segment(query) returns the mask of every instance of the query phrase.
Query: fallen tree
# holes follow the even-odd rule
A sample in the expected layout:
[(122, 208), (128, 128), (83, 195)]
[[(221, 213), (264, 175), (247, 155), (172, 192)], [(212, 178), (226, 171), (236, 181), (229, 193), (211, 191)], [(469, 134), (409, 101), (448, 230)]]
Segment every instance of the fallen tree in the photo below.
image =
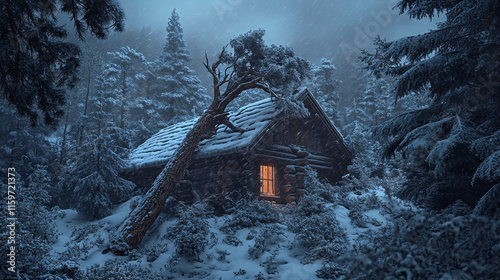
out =
[[(245, 91), (251, 89), (262, 89), (276, 99), (288, 100), (291, 92), (301, 84), (302, 80), (306, 77), (310, 67), (307, 61), (296, 56), (290, 48), (274, 45), (266, 46), (263, 39), (264, 30), (256, 30), (237, 37), (231, 40), (230, 45), (234, 50), (232, 54), (224, 47), (218, 57), (216, 62), (210, 65), (207, 55), (204, 65), (213, 78), (213, 101), (186, 136), (146, 194), (144, 198), (130, 214), (118, 229), (110, 246), (104, 253), (111, 251), (116, 255), (124, 255), (131, 249), (137, 248), (145, 235), (160, 213), (171, 191), (177, 184), (184, 170), (188, 166), (194, 152), (200, 142), (215, 135), (217, 126), (223, 124), (236, 133), (244, 131), (231, 123), (225, 110), (232, 101)], [(222, 66), (226, 66), (221, 70)]]

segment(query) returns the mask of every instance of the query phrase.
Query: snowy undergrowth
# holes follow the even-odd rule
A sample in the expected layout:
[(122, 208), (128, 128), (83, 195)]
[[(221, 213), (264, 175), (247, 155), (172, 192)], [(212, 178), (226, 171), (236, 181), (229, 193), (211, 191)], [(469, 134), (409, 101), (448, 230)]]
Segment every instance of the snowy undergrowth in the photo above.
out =
[[(363, 237), (387, 224), (389, 202), (382, 188), (352, 192), (320, 183), (313, 173), (306, 181), (308, 191), (298, 203), (282, 207), (251, 199), (240, 201), (234, 212), (220, 217), (212, 215), (208, 206), (199, 203), (192, 206), (171, 203), (150, 230), (139, 248), (126, 256), (120, 257), (102, 253), (113, 232), (124, 219), (139, 198), (134, 198), (116, 207), (111, 215), (98, 221), (89, 222), (72, 210), (63, 210), (66, 214), (59, 217), (56, 223), (60, 234), (51, 255), (62, 263), (57, 268), (59, 274), (65, 274), (69, 277), (88, 279), (106, 279), (120, 277), (128, 279), (314, 279), (331, 277), (345, 274), (346, 267), (335, 263), (336, 259), (353, 250)], [(175, 216), (171, 214), (173, 208), (180, 210)]]

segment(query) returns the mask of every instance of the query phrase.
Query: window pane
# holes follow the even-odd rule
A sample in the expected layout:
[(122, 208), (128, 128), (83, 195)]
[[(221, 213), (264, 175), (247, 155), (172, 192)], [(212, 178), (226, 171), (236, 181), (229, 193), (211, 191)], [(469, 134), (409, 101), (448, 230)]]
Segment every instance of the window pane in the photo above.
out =
[(261, 193), (263, 194), (274, 195), (275, 193), (275, 180), (274, 178), (275, 174), (275, 170), (273, 166), (261, 165), (260, 166), (260, 180), (262, 185), (261, 188)]

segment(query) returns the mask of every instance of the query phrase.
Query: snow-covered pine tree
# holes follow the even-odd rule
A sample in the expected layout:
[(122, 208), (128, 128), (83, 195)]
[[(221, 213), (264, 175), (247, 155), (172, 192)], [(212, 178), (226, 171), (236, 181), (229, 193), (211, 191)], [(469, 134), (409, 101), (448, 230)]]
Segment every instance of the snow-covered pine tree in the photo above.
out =
[(361, 122), (356, 120), (350, 122), (345, 126), (343, 127), (342, 132), (346, 141), (351, 149), (355, 155), (362, 153), (369, 148), (373, 141), (370, 141), (371, 137), (371, 133), (369, 128), (367, 127)]
[[(80, 82), (76, 84), (74, 90), (77, 94), (77, 96), (68, 96), (68, 102), (73, 104), (67, 106), (66, 114), (78, 110), (79, 114), (78, 117), (82, 116), (86, 116), (89, 110), (89, 102), (93, 92), (94, 92), (95, 80), (96, 76), (100, 74), (99, 71), (103, 62), (104, 64), (102, 55), (95, 46), (89, 43), (86, 43), (81, 46), (82, 51), (81, 64), (79, 71), (79, 75), (81, 78)], [(70, 123), (72, 124), (76, 123), (77, 127), (76, 134), (76, 147), (80, 147), (82, 137), (85, 133), (84, 124), (77, 123), (78, 119), (70, 119)], [(74, 104), (78, 104), (75, 107)]]
[(406, 112), (382, 124), (378, 129), (378, 133), (395, 135), (395, 139), (390, 146), (389, 153), (395, 150), (404, 152), (412, 162), (410, 180), (407, 187), (402, 193), (407, 197), (412, 197), (432, 207), (442, 207), (460, 199), (473, 206), (493, 186), (499, 182), (498, 176), (490, 176), (491, 172), (498, 172), (498, 157), (496, 152), (500, 151), (498, 139), (500, 128), (500, 116), (497, 111), (500, 106), (500, 98), (498, 85), (495, 81), (500, 77), (500, 12), (500, 2), (494, 0), (472, 1), (467, 0), (423, 1), (401, 0), (397, 6), (401, 11), (416, 19), (431, 18), (438, 14), (445, 14), (444, 21), (438, 24), (436, 29), (423, 34), (388, 42), (379, 39), (376, 43), (376, 50), (374, 54), (364, 52), (363, 59), (374, 73), (382, 72), (395, 78), (394, 85), (396, 96), (401, 97), (414, 92), (428, 93), (432, 100), (428, 107)]
[(132, 139), (131, 147), (135, 147), (142, 143), (152, 135), (168, 125), (170, 123), (164, 116), (166, 108), (164, 104), (158, 100), (156, 92), (157, 93), (160, 86), (158, 82), (156, 69), (157, 61), (150, 62), (143, 58), (141, 70), (134, 76), (137, 82), (138, 95), (134, 100), (134, 102), (129, 103), (128, 111), (130, 118), (130, 122), (134, 135)]
[(125, 128), (125, 123), (128, 116), (128, 111), (129, 103), (131, 99), (138, 96), (137, 91), (137, 87), (136, 74), (143, 70), (139, 70), (145, 64), (141, 63), (146, 60), (142, 54), (127, 46), (120, 49), (117, 51), (107, 53), (112, 56), (111, 62), (105, 66), (105, 75), (108, 80), (104, 82), (110, 85), (105, 89), (115, 91), (110, 93), (118, 102), (114, 105), (117, 105), (116, 112), (119, 118), (117, 123), (121, 129)]
[(372, 127), (377, 125), (391, 117), (393, 109), (392, 103), (390, 97), (389, 85), (385, 79), (382, 76), (376, 77), (373, 73), (367, 72), (363, 74), (364, 90), (362, 96), (359, 98), (357, 106), (361, 111), (362, 115), (360, 119), (366, 127)]
[(322, 105), (324, 110), (327, 115), (336, 125), (340, 125), (341, 121), (338, 112), (338, 107), (339, 97), (337, 91), (336, 92), (338, 86), (341, 81), (337, 80), (335, 76), (336, 69), (331, 60), (324, 58), (321, 59), (321, 65), (313, 67), (312, 72), (312, 81), (311, 91)]
[(21, 0), (19, 1), (3, 2), (0, 11), (0, 54), (0, 95), (11, 104), (15, 105), (18, 113), (29, 118), (32, 123), (37, 123), (41, 116), (46, 124), (55, 124), (64, 113), (62, 107), (65, 101), (65, 86), (74, 86), (78, 79), (77, 71), (79, 64), (80, 49), (77, 45), (66, 40), (68, 33), (63, 25), (58, 25), (56, 14), (63, 13), (70, 15), (70, 22), (74, 24), (75, 30), (79, 38), (83, 40), (86, 31), (100, 39), (106, 38), (111, 29), (118, 31), (123, 31), (124, 14), (117, 2), (113, 0), (101, 0), (98, 5), (85, 1), (58, 1), (42, 2), (34, 0)]
[(6, 100), (0, 100), (0, 121), (2, 124), (0, 127), (0, 168), (5, 171), (10, 167), (21, 167), (18, 171), (24, 179), (35, 171), (37, 165), (42, 165), (49, 166), (55, 162), (57, 153), (52, 144), (47, 139), (52, 131), (47, 127), (43, 126), (31, 127), (29, 121), (19, 115), (13, 107), (8, 104)]
[(197, 116), (201, 114), (203, 109), (208, 105), (209, 97), (206, 93), (206, 90), (194, 73), (186, 64), (191, 60), (191, 56), (186, 46), (183, 36), (183, 30), (180, 23), (178, 14), (174, 8), (166, 29), (167, 33), (166, 41), (163, 51), (160, 56), (156, 61), (156, 73), (157, 79), (156, 92), (152, 98), (160, 101), (162, 106), (161, 110), (161, 114), (167, 123), (177, 122), (188, 117)]
[(82, 116), (86, 125), (86, 133), (80, 149), (72, 166), (68, 180), (70, 187), (73, 191), (73, 201), (78, 211), (94, 219), (99, 219), (109, 214), (113, 204), (121, 202), (129, 197), (134, 187), (133, 183), (120, 178), (118, 173), (123, 165), (123, 156), (127, 151), (127, 147), (123, 147), (123, 139), (126, 139), (125, 130), (115, 123), (121, 120), (115, 118), (113, 109), (121, 98), (113, 91), (109, 91), (109, 87), (114, 85), (114, 80), (109, 78), (106, 73), (97, 79), (96, 94), (91, 100), (92, 106), (87, 116)]

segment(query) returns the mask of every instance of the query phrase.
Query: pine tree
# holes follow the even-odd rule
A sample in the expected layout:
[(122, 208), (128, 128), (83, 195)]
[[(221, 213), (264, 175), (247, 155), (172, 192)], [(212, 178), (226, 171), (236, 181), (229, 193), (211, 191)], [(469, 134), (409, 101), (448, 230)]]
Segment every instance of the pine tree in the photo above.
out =
[(134, 68), (139, 68), (143, 65), (141, 62), (145, 61), (144, 56), (133, 49), (129, 47), (122, 47), (118, 51), (107, 53), (112, 56), (112, 61), (105, 66), (105, 70), (108, 86), (107, 90), (113, 90), (109, 94), (117, 100), (116, 104), (119, 108), (116, 112), (119, 117), (117, 120), (120, 128), (125, 128), (125, 123), (127, 116), (128, 103), (133, 97), (137, 97), (137, 87), (136, 74), (142, 71)]
[(404, 197), (412, 197), (433, 207), (442, 207), (461, 199), (472, 206), (493, 186), (499, 182), (497, 176), (490, 176), (491, 172), (498, 172), (498, 158), (495, 153), (500, 150), (499, 142), (500, 120), (498, 112), (500, 101), (498, 85), (494, 81), (500, 77), (500, 12), (500, 3), (495, 0), (472, 1), (468, 0), (452, 1), (420, 1), (402, 0), (397, 4), (401, 11), (416, 19), (432, 18), (437, 14), (445, 13), (445, 19), (436, 29), (420, 35), (408, 37), (391, 42), (377, 40), (375, 55), (364, 52), (363, 59), (375, 74), (382, 72), (395, 77), (394, 86), (396, 97), (402, 97), (413, 92), (429, 95), (432, 100), (426, 107), (403, 113), (384, 123), (377, 129), (380, 134), (394, 135), (394, 140), (390, 145), (388, 152), (401, 151), (411, 160), (412, 165), (407, 188), (403, 192)]
[(332, 62), (325, 58), (321, 58), (321, 64), (317, 66), (312, 69), (312, 86), (311, 90), (321, 104), (326, 113), (331, 120), (337, 125), (341, 124), (340, 114), (338, 114), (338, 109), (339, 97), (337, 91), (338, 84), (342, 82), (335, 78), (335, 74), (336, 69)]
[(113, 204), (121, 202), (128, 198), (134, 187), (133, 183), (120, 178), (118, 172), (123, 166), (123, 156), (129, 151), (122, 145), (127, 137), (125, 130), (120, 127), (120, 119), (114, 117), (116, 110), (116, 103), (120, 104), (120, 98), (115, 91), (109, 90), (114, 84), (115, 79), (111, 79), (105, 74), (97, 79), (96, 94), (91, 100), (92, 106), (91, 110), (87, 116), (81, 116), (86, 124), (86, 133), (70, 172), (70, 176), (67, 180), (73, 193), (73, 200), (78, 211), (94, 219), (98, 219), (107, 216), (110, 212)]
[(44, 126), (31, 127), (29, 121), (18, 115), (14, 108), (4, 100), (0, 100), (0, 120), (2, 124), (0, 127), (0, 167), (4, 170), (10, 167), (14, 167), (23, 166), (18, 171), (22, 177), (26, 178), (29, 174), (33, 173), (37, 165), (43, 165), (48, 166), (53, 164), (56, 160), (57, 153), (53, 146), (47, 139), (52, 131), (49, 128)]
[(185, 118), (199, 115), (208, 103), (209, 99), (204, 88), (198, 78), (194, 75), (194, 71), (189, 68), (186, 64), (191, 61), (191, 56), (186, 46), (183, 36), (183, 30), (180, 24), (178, 15), (175, 9), (174, 9), (168, 23), (167, 29), (167, 35), (164, 49), (156, 63), (157, 89), (154, 98), (160, 101), (162, 106), (161, 110), (161, 114), (165, 121), (170, 123), (178, 121)]
[(55, 124), (63, 114), (61, 107), (65, 104), (64, 86), (74, 86), (78, 79), (77, 70), (79, 66), (80, 48), (75, 44), (66, 42), (67, 32), (63, 26), (57, 24), (56, 13), (62, 12), (70, 15), (79, 38), (83, 39), (86, 30), (90, 30), (90, 34), (102, 39), (106, 37), (111, 28), (117, 31), (123, 31), (124, 14), (119, 6), (114, 0), (101, 0), (97, 6), (93, 1), (86, 0), (80, 1), (51, 1), (25, 0), (17, 1), (7, 0), (2, 2), (0, 10), (0, 62), (0, 95), (16, 107), (18, 113), (29, 118), (32, 124), (36, 124), (41, 116), (46, 124)]
[(364, 91), (362, 97), (358, 100), (358, 105), (362, 112), (364, 121), (362, 122), (368, 127), (373, 127), (388, 119), (391, 115), (393, 110), (390, 98), (390, 92), (389, 85), (383, 77), (377, 77), (371, 73), (367, 72), (363, 77), (364, 83)]
[[(102, 54), (91, 44), (82, 44), (82, 64), (79, 73), (82, 81), (76, 85), (76, 92), (80, 94), (81, 99), (76, 97), (72, 99), (68, 98), (68, 102), (78, 104), (77, 108), (81, 110), (79, 116), (87, 116), (89, 109), (89, 102), (94, 90), (94, 81), (99, 72), (101, 66), (103, 62)], [(76, 147), (80, 147), (82, 139), (85, 133), (84, 124), (77, 124), (76, 138), (77, 143)], [(68, 110), (74, 110), (73, 106), (68, 106)]]

